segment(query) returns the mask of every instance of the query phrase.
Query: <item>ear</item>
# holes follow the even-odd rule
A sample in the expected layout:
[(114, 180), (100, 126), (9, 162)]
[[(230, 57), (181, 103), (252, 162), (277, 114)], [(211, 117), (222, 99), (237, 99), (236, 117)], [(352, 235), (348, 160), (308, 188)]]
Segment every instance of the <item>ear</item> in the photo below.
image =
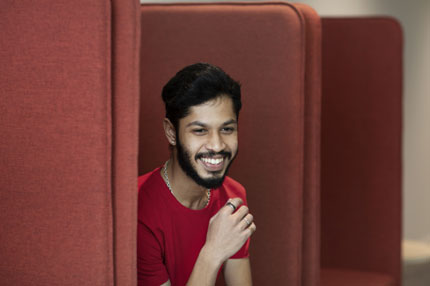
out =
[(175, 128), (171, 122), (168, 118), (164, 118), (163, 123), (163, 124), (165, 135), (170, 145), (175, 146), (176, 144), (176, 135)]

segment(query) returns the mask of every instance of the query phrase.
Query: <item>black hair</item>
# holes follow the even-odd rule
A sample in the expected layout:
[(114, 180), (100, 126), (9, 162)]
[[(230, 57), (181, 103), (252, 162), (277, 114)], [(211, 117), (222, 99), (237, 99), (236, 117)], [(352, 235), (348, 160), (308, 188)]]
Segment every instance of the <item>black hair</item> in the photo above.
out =
[(229, 96), (232, 100), (235, 113), (238, 120), (241, 104), (241, 96), (240, 83), (234, 80), (219, 67), (206, 63), (197, 63), (186, 67), (179, 71), (164, 87), (162, 91), (162, 98), (165, 104), (166, 116), (171, 122), (177, 130), (180, 119), (186, 117), (189, 113), (190, 107), (198, 105), (221, 96)]

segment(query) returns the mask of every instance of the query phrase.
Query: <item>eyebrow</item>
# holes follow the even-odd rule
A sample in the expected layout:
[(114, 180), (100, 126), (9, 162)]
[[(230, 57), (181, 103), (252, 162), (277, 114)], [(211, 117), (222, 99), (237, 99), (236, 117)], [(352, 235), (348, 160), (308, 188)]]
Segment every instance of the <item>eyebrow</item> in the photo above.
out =
[[(207, 127), (208, 126), (204, 123), (199, 121), (193, 121), (186, 125), (186, 127), (192, 126), (195, 125), (203, 127)], [(237, 124), (237, 121), (233, 119), (232, 119), (230, 120), (229, 120), (223, 123), (222, 126), (224, 126), (232, 124)]]

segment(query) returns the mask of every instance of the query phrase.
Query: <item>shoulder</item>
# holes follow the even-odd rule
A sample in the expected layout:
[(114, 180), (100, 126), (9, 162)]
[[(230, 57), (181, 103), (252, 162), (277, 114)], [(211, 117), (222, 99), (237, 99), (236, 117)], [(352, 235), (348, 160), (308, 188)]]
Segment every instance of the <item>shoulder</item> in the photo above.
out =
[(138, 216), (140, 220), (145, 221), (151, 220), (154, 216), (154, 213), (157, 213), (159, 208), (164, 204), (164, 200), (162, 192), (163, 185), (163, 181), (159, 172), (160, 168), (158, 168), (150, 172), (139, 177), (138, 178), (138, 187), (139, 191), (138, 196)]
[(230, 197), (239, 197), (246, 201), (246, 191), (244, 187), (238, 182), (230, 177), (226, 176), (224, 182), (223, 181), (223, 186), (229, 198)]
[(157, 193), (153, 190), (161, 188), (162, 184), (160, 182), (161, 175), (160, 174), (160, 168), (156, 168), (156, 169), (152, 171), (138, 177), (138, 183), (139, 197), (143, 194)]
[(152, 172), (149, 172), (145, 174), (138, 177), (138, 187), (140, 191), (141, 186), (145, 183), (154, 172), (155, 171), (150, 171)]

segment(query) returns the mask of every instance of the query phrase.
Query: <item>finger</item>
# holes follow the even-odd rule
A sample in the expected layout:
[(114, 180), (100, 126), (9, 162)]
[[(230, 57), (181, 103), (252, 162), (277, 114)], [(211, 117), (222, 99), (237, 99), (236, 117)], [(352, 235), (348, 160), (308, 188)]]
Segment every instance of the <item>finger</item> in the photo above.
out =
[(256, 226), (254, 222), (253, 221), (249, 227), (245, 229), (245, 231), (247, 235), (247, 237), (250, 237), (256, 230)]
[(253, 222), (253, 215), (248, 213), (241, 221), (241, 225), (242, 229), (246, 229), (246, 228), (250, 227)]
[(243, 205), (239, 207), (239, 208), (233, 215), (235, 218), (237, 223), (241, 221), (249, 212), (249, 208), (247, 206)]
[(226, 210), (226, 211), (230, 213), (230, 214), (234, 212), (243, 202), (241, 198), (231, 198), (233, 199), (229, 199), (224, 207)]

